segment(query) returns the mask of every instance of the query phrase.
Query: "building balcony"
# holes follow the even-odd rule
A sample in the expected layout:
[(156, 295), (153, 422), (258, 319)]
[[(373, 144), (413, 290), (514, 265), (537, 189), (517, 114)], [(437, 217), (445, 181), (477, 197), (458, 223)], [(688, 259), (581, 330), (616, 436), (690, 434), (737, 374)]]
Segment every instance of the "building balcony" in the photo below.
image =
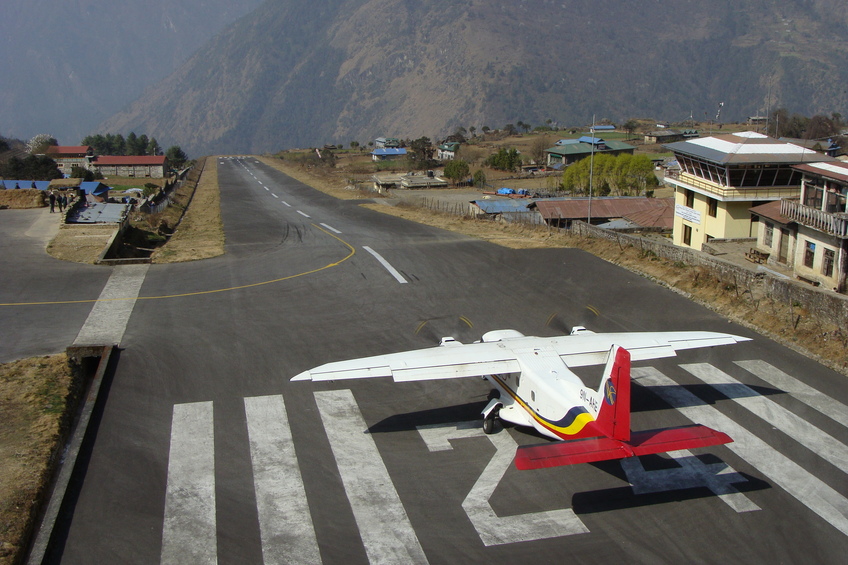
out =
[(828, 234), (841, 239), (848, 239), (848, 214), (844, 213), (828, 213), (812, 207), (801, 204), (798, 200), (788, 199), (781, 199), (780, 214), (798, 223)]
[(753, 186), (739, 187), (721, 185), (689, 173), (681, 172), (677, 179), (665, 178), (668, 184), (681, 187), (713, 198), (720, 201), (730, 202), (735, 201), (764, 201), (798, 197), (801, 189), (800, 185), (788, 186), (769, 186), (757, 187)]

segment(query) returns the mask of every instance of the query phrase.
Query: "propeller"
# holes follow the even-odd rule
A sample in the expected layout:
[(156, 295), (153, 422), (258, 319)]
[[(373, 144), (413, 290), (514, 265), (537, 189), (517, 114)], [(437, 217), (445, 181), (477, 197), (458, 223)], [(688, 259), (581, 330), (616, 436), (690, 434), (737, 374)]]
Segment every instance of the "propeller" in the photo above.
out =
[[(442, 316), (423, 320), (419, 323), (414, 332), (416, 336), (420, 337), (431, 343), (439, 344), (442, 338), (450, 336), (455, 338), (459, 341), (465, 342), (465, 337), (474, 326), (470, 319), (464, 316)], [(480, 339), (478, 337), (472, 339)]]
[(600, 311), (595, 307), (591, 305), (586, 305), (581, 317), (581, 322), (577, 324), (569, 324), (561, 314), (557, 312), (552, 313), (548, 318), (545, 325), (560, 334), (566, 335), (571, 333), (573, 327), (578, 326), (583, 326), (592, 329), (592, 321), (596, 318), (600, 316)]

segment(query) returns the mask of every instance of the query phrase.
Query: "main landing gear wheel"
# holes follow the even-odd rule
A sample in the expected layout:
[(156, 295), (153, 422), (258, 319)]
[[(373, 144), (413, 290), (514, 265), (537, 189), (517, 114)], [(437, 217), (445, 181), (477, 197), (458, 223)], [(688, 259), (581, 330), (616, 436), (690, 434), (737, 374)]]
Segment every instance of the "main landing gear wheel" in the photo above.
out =
[(485, 434), (489, 435), (495, 432), (495, 422), (498, 416), (498, 410), (493, 410), (488, 416), (484, 418), (483, 423), (483, 430)]

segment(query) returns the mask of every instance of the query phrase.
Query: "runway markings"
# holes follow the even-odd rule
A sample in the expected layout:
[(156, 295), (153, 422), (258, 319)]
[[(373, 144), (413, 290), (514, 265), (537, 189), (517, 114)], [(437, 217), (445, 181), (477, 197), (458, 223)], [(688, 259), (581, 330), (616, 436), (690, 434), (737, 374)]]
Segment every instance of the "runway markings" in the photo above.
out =
[(495, 446), (496, 452), (464, 500), (462, 506), (485, 546), (501, 545), (587, 533), (588, 529), (571, 508), (499, 517), (494, 511), (489, 501), (512, 463), (518, 445), (509, 433), (505, 432), (489, 435), (483, 433), (480, 420), (470, 423), (455, 423), (442, 426), (428, 426), (418, 427), (418, 431), (430, 451), (440, 451), (452, 448), (448, 440), (472, 437), (485, 437)]
[(371, 435), (367, 433), (367, 427), (350, 390), (320, 391), (314, 394), (329, 441), (369, 560), (371, 564), (392, 563), (416, 564), (428, 562)]
[(848, 447), (834, 438), (782, 406), (763, 396), (724, 372), (709, 364), (683, 364), (681, 367), (771, 425), (840, 469), (848, 471)]
[(276, 194), (272, 193), (270, 194), (275, 198), (279, 198)]
[(378, 253), (369, 247), (365, 246), (362, 248), (368, 252), (377, 259), (380, 263), (399, 283), (404, 284), (408, 282), (393, 266)]
[(320, 563), (321, 559), (316, 537), (296, 456), (284, 401), (281, 395), (245, 398), (244, 402), (249, 439), (263, 556), (265, 565), (289, 563), (295, 554), (301, 563)]
[[(369, 562), (427, 563), (427, 557), (351, 390), (314, 391), (315, 402)], [(285, 563), (295, 554), (304, 563), (320, 563), (321, 557), (283, 395), (245, 397), (244, 404), (263, 558), (265, 563)], [(162, 541), (162, 563), (215, 563), (217, 541), (213, 422), (212, 402), (174, 405)], [(588, 528), (571, 508), (506, 516), (495, 514), (491, 500), (512, 464), (517, 444), (510, 431), (484, 435), (479, 420), (416, 427), (429, 453), (462, 448), (457, 439), (489, 440), (496, 451), (460, 504), (485, 547), (588, 533)], [(633, 368), (633, 379), (691, 420), (728, 433), (735, 442), (710, 450), (714, 455), (725, 447), (755, 468), (755, 472), (799, 501), (843, 534), (848, 535), (848, 499), (749, 430), (652, 367)], [(747, 479), (724, 461), (700, 458), (685, 450), (667, 454), (678, 466), (646, 470), (639, 457), (621, 460), (622, 468), (635, 496), (706, 487), (733, 511), (743, 513), (762, 509), (740, 490)], [(697, 362), (680, 367), (839, 469), (843, 474), (848, 468), (848, 447), (767, 397), (711, 365)], [(767, 370), (775, 382), (828, 413), (833, 407), (829, 398), (784, 374), (776, 376), (773, 368)], [(770, 366), (758, 360), (736, 363), (749, 370), (764, 371)]]
[(802, 402), (842, 425), (848, 428), (848, 406), (801, 382), (775, 367), (761, 360), (734, 362), (739, 366), (775, 387), (780, 389)]
[(200, 402), (175, 405), (173, 410), (170, 448), (163, 529), (161, 565), (178, 565), (186, 563), (205, 564), (217, 564), (217, 543), (214, 466), (213, 409), (212, 402)]
[(342, 232), (341, 231), (334, 228), (325, 223), (321, 223), (320, 225), (325, 228), (337, 234), (342, 234)]
[[(73, 345), (102, 344), (120, 344), (148, 269), (150, 265), (127, 265), (116, 266), (93, 307), (75, 340)], [(121, 300), (114, 300), (119, 296)]]
[(650, 386), (652, 391), (695, 423), (700, 423), (727, 433), (734, 441), (724, 446), (746, 461), (767, 477), (842, 533), (848, 535), (848, 500), (828, 485), (739, 424), (702, 400), (654, 368), (646, 367), (632, 369), (633, 378), (640, 384)]
[(283, 200), (281, 200), (281, 203), (288, 207), (292, 207), (292, 205), (287, 202)]

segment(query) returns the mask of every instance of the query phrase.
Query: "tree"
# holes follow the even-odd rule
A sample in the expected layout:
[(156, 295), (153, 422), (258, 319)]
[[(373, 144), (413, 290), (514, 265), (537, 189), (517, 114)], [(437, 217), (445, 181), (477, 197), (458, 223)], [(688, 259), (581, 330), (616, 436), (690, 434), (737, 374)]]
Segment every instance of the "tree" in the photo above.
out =
[(455, 184), (460, 181), (467, 179), (469, 175), (470, 169), (468, 163), (463, 160), (453, 160), (447, 162), (444, 167), (444, 176), (449, 179)]
[(165, 155), (170, 164), (170, 166), (177, 170), (181, 169), (187, 160), (187, 156), (186, 155), (179, 146), (175, 145), (167, 148)]
[(155, 156), (161, 154), (162, 150), (155, 138), (150, 138), (146, 150), (146, 154)]
[(545, 136), (539, 136), (532, 143), (530, 151), (530, 156), (537, 165), (543, 163), (546, 158), (545, 150), (551, 146), (550, 140)]
[(52, 136), (48, 134), (37, 134), (30, 139), (27, 144), (27, 152), (33, 155), (45, 154), (48, 147), (58, 145), (58, 141)]
[(485, 188), (486, 184), (486, 176), (483, 170), (476, 170), (473, 176), (473, 183), (475, 187), (480, 188)]
[(17, 180), (50, 180), (62, 178), (62, 174), (53, 160), (46, 156), (42, 155), (29, 155), (22, 159), (18, 157), (12, 157), (4, 164), (0, 164), (0, 177)]
[(501, 147), (496, 154), (492, 155), (486, 160), (485, 164), (493, 168), (510, 172), (514, 171), (522, 165), (522, 161), (519, 152), (514, 148), (508, 148)]
[(633, 119), (629, 119), (624, 123), (622, 127), (627, 134), (627, 139), (629, 140), (635, 131), (638, 127), (638, 122)]
[(434, 164), (433, 157), (435, 150), (429, 138), (425, 136), (409, 142), (410, 154), (411, 161), (415, 161), (419, 168), (426, 169)]
[(93, 181), (94, 179), (94, 173), (87, 169), (74, 165), (71, 172), (70, 177), (73, 178), (77, 178), (81, 179), (86, 182)]
[[(587, 193), (591, 182), (593, 195), (601, 196), (613, 193), (620, 195), (642, 194), (657, 186), (658, 182), (653, 170), (653, 163), (646, 155), (637, 155), (623, 154), (616, 156), (605, 154), (597, 154), (593, 158), (587, 157), (567, 167), (563, 174), (563, 188), (568, 191), (579, 193)], [(594, 158), (593, 174), (590, 170), (590, 164)]]
[(507, 135), (515, 135), (519, 132), (516, 129), (515, 125), (511, 123), (504, 125), (504, 130)]

